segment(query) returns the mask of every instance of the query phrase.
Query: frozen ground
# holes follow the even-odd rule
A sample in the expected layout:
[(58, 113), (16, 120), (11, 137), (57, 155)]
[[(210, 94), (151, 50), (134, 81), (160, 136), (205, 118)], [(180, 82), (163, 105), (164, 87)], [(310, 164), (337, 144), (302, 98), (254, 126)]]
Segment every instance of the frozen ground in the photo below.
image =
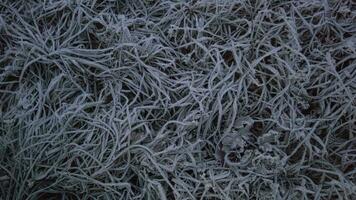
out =
[(47, 199), (145, 199), (149, 200), (198, 199), (351, 199), (356, 198), (356, 50), (356, 3), (351, 0), (194, 0), (188, 1), (162, 0), (0, 0), (0, 200)]

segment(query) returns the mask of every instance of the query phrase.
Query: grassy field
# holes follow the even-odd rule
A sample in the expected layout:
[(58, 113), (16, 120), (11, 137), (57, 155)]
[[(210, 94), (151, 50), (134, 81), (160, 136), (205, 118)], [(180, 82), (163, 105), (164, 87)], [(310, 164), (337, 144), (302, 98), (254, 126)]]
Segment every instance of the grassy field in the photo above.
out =
[(0, 200), (112, 199), (133, 200), (210, 200), (286, 199), (290, 200), (313, 199), (356, 199), (356, 2), (351, 0), (80, 0), (0, 0)]

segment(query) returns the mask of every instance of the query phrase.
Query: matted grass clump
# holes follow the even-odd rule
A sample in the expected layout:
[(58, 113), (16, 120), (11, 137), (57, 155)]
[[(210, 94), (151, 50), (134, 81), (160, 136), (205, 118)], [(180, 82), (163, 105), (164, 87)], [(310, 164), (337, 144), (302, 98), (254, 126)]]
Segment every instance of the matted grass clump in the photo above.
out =
[(128, 199), (166, 200), (211, 199), (231, 200), (240, 199), (354, 199), (356, 194), (356, 3), (351, 0), (189, 0), (0, 0), (0, 200), (58, 199)]

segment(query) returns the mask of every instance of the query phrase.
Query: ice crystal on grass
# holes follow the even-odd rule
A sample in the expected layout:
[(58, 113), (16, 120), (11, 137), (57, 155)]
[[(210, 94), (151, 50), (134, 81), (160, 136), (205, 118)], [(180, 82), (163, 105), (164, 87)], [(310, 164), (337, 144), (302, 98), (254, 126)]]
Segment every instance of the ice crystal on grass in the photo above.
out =
[(110, 0), (0, 0), (0, 199), (246, 199), (353, 199), (356, 195), (355, 163), (356, 159), (355, 137), (356, 101), (356, 26), (356, 4), (350, 0), (290, 0)]

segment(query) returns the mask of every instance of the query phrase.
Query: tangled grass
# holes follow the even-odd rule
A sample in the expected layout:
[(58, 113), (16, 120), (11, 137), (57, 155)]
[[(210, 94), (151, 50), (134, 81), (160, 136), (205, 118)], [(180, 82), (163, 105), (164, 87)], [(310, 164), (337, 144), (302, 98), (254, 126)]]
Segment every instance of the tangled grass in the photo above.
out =
[(188, 1), (162, 0), (0, 0), (0, 200), (57, 199), (225, 199), (353, 199), (356, 195), (356, 50), (356, 3), (351, 0), (194, 0)]

